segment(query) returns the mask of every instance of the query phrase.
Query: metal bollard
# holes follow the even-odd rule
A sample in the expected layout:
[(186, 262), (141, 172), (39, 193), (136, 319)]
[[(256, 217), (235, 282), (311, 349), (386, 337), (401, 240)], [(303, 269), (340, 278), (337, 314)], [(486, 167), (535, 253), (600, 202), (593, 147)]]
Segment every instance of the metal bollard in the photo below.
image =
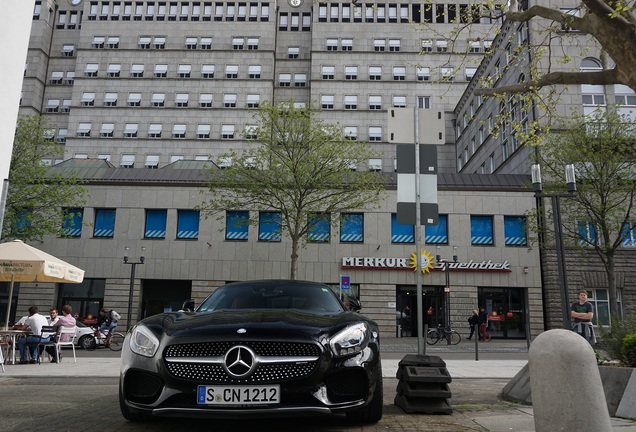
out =
[(537, 432), (576, 431), (612, 431), (611, 423), (594, 351), (588, 342), (581, 336), (571, 331), (563, 329), (554, 329), (540, 334), (531, 344), (529, 352), (529, 367), (535, 427)]

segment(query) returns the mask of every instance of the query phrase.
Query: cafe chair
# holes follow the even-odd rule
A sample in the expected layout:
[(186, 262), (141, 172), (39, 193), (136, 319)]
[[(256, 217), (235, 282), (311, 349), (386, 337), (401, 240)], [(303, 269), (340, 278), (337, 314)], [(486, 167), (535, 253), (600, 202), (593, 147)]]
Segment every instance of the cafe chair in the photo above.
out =
[[(38, 358), (33, 360), (36, 360), (41, 365), (42, 352), (42, 348), (48, 346), (53, 346), (57, 338), (61, 327), (47, 326), (42, 326), (41, 335), (31, 335), (36, 338), (34, 341), (28, 342), (25, 344), (27, 348), (32, 347), (36, 347), (38, 351)], [(50, 335), (50, 341), (43, 341), (44, 338), (41, 336), (45, 334)]]
[[(57, 357), (56, 360), (58, 364), (60, 363), (61, 349), (62, 346), (70, 346), (73, 351), (74, 362), (76, 362), (75, 345), (73, 341), (77, 330), (77, 326), (70, 327), (66, 327), (60, 326), (56, 341), (52, 345), (56, 347), (56, 353)], [(62, 339), (66, 339), (61, 335), (68, 335), (69, 340), (63, 342)]]
[(6, 350), (6, 356), (8, 359), (9, 355), (8, 351), (9, 349), (9, 342), (3, 339), (0, 339), (0, 366), (2, 370), (3, 374), (5, 371), (5, 365), (4, 367), (5, 359), (5, 353), (2, 351)]

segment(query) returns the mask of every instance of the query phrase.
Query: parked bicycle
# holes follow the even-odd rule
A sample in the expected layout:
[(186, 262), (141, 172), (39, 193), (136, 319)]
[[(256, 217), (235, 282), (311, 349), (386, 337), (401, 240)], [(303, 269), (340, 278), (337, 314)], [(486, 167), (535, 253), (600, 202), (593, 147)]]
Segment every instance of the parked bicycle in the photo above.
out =
[[(442, 326), (438, 324), (437, 328), (428, 331), (426, 341), (428, 345), (432, 345), (436, 344), (439, 340), (447, 340), (447, 333), (446, 329)], [(452, 345), (457, 345), (461, 340), (461, 335), (457, 331), (450, 329), (450, 341)]]
[(99, 347), (109, 348), (113, 351), (119, 351), (122, 349), (125, 337), (122, 333), (116, 332), (106, 332), (105, 334), (99, 331), (99, 329), (95, 329), (95, 333), (84, 335), (79, 341), (79, 345), (86, 350), (91, 351)]

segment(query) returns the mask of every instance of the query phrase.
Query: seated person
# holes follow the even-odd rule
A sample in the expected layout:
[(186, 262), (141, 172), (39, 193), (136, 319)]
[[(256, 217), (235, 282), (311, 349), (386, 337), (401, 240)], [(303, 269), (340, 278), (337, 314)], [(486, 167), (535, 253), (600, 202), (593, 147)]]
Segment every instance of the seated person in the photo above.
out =
[[(69, 305), (64, 305), (61, 310), (62, 310), (62, 316), (57, 319), (55, 324), (52, 325), (55, 327), (67, 327), (71, 328), (76, 326), (76, 322), (75, 318), (71, 314), (73, 308)], [(47, 353), (52, 357), (51, 363), (57, 363), (57, 351), (56, 346), (47, 346), (46, 349)], [(60, 335), (60, 342), (67, 342), (71, 340), (72, 335), (67, 333)], [(60, 352), (59, 356), (59, 360), (62, 361), (62, 355)]]
[[(36, 363), (39, 355), (37, 343), (40, 342), (49, 342), (50, 340), (51, 334), (42, 334), (42, 326), (48, 326), (47, 318), (39, 314), (39, 309), (36, 305), (29, 308), (29, 315), (24, 324), (22, 325), (15, 325), (13, 329), (24, 330), (29, 330), (33, 333), (18, 340), (16, 344), (20, 352), (20, 364), (24, 364), (28, 363), (32, 364)], [(29, 345), (30, 356), (30, 360), (27, 355), (27, 343), (33, 343), (34, 345)]]

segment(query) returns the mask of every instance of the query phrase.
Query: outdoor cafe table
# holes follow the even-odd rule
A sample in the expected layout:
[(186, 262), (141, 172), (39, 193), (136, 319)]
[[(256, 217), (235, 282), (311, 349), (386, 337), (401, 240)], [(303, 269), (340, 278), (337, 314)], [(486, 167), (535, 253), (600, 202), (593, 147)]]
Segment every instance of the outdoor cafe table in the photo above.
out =
[(11, 342), (12, 348), (12, 354), (10, 358), (7, 358), (7, 363), (10, 359), (12, 364), (16, 364), (16, 342), (19, 337), (25, 336), (31, 334), (31, 331), (27, 330), (16, 330), (10, 329), (8, 330), (0, 330), (0, 337), (9, 336)]

